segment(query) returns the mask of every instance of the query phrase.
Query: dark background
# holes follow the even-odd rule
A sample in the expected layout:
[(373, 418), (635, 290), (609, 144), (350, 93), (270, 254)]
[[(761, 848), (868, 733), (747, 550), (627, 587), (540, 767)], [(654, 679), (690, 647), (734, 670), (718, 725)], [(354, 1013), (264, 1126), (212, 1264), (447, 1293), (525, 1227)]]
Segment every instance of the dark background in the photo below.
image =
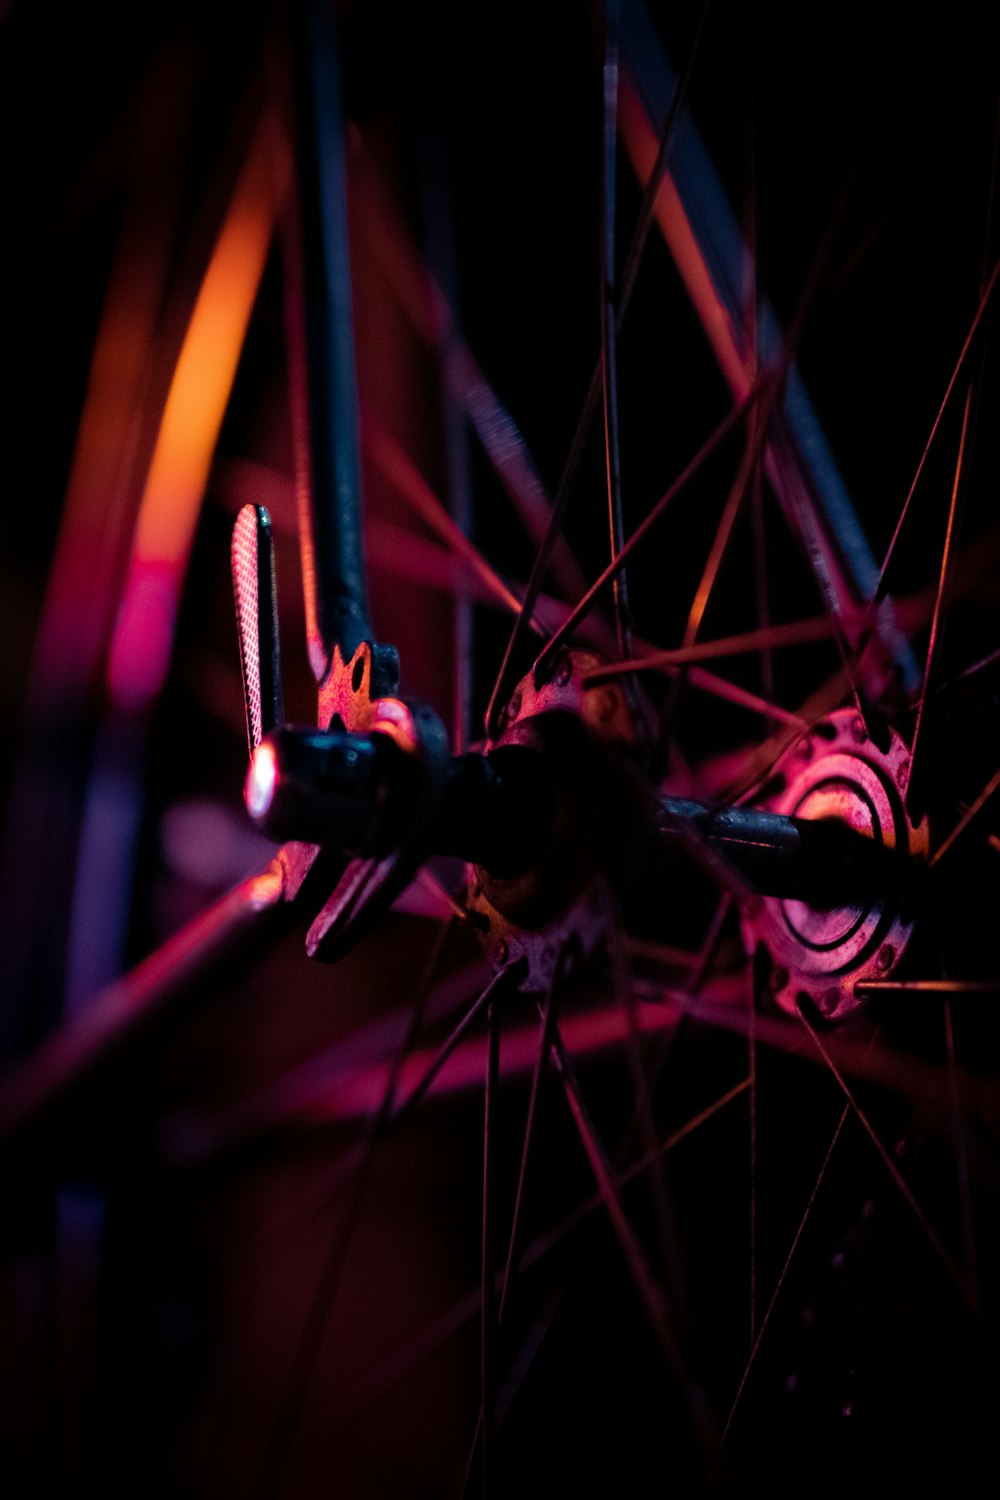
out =
[[(4, 1289), (11, 1358), (3, 1374), (12, 1493), (129, 1493), (251, 1494), (328, 1241), (312, 1220), (329, 1172), (326, 1135), (295, 1134), (293, 1148), (215, 1172), (173, 1173), (158, 1158), (162, 1119), (237, 1100), (393, 1003), (424, 962), (431, 936), (423, 917), (403, 912), (337, 971), (306, 963), (299, 938), (121, 1064), (26, 1162), (39, 1194), (10, 1218)], [(0, 427), (3, 532), (0, 559), (4, 940), (4, 1043), (13, 1054), (33, 1046), (60, 1011), (79, 819), (108, 711), (100, 671), (64, 697), (31, 680), (32, 658), (104, 297), (129, 198), (136, 184), (171, 227), (154, 361), (161, 359), (268, 82), (273, 16), (264, 5), (73, 5), (11, 0), (0, 14), (0, 312), (4, 374)], [(929, 27), (895, 7), (716, 4), (709, 8), (689, 99), (740, 218), (755, 235), (760, 278), (783, 321), (792, 317), (825, 239), (823, 271), (803, 324), (799, 363), (877, 559), (886, 547), (997, 248), (988, 225), (996, 105), (995, 52), (982, 7), (953, 5)], [(358, 0), (343, 7), (344, 98), (417, 241), (451, 239), (455, 302), (467, 341), (523, 433), (550, 491), (555, 489), (599, 343), (599, 23), (579, 4), (472, 6)], [(125, 882), (111, 859), (107, 884), (125, 903), (119, 964), (141, 957), (266, 853), (241, 820), (245, 742), (228, 573), (228, 532), (249, 475), (275, 510), (289, 717), (311, 715), (289, 485), (292, 473), (279, 259), (269, 262), (213, 468), (184, 591), (171, 676), (151, 718), (119, 745), (136, 823)], [(296, 1438), (289, 1494), (449, 1494), (475, 1418), (476, 1323), (366, 1420), (330, 1436), (325, 1403), (475, 1281), (479, 1103), (436, 1114), (390, 1149), (371, 1195)], [(510, 1452), (537, 1452), (534, 1491), (602, 1475), (609, 1484), (686, 1478), (691, 1435), (635, 1318), (614, 1246), (601, 1244), (563, 1314), (568, 1339), (540, 1361)], [(724, 392), (671, 266), (654, 236), (621, 345), (622, 443), (628, 517), (641, 515), (724, 408)], [(817, 1404), (788, 1437), (788, 1468), (819, 1450), (839, 1482), (870, 1440), (835, 1428), (857, 1349), (845, 1329), (868, 1289), (831, 1287), (829, 1246), (865, 1244), (860, 1180), (834, 1199), (852, 1211), (816, 1227), (816, 1279), (795, 1290), (797, 1312), (820, 1296), (821, 1352), (808, 1354), (791, 1311), (767, 1391), (779, 1391), (797, 1367), (814, 1371)], [(432, 364), (417, 346), (360, 241), (354, 246), (360, 385), (437, 488), (444, 489), (444, 457)], [(730, 1284), (730, 1203), (746, 1186), (723, 1135), (678, 1184), (679, 1202), (697, 1217), (690, 1291), (722, 1400), (740, 1371), (742, 1289)], [(401, 648), (404, 685), (449, 714), (452, 688), (448, 607), (375, 555), (370, 580), (375, 631)], [(635, 603), (644, 634), (675, 640), (713, 521), (701, 495), (681, 510), (670, 540), (635, 567)], [(956, 439), (953, 413), (905, 537), (894, 588), (904, 598), (936, 576)], [(899, 1362), (863, 1365), (858, 1381), (896, 1380), (917, 1344), (931, 1365), (952, 1310), (943, 1297), (915, 1337), (906, 1317), (919, 1299), (917, 1269), (893, 1303), (879, 1305)], [(478, 541), (517, 578), (530, 553), (484, 460), (471, 455)], [(604, 556), (601, 451), (592, 442), (569, 527), (589, 572)], [(966, 535), (989, 545), (995, 440), (988, 384), (977, 431)], [(989, 588), (946, 637), (947, 661), (959, 668), (997, 645)], [(906, 1431), (905, 1471), (927, 1459), (904, 1396), (883, 1401), (874, 1442), (882, 1458)], [(743, 546), (724, 574), (711, 629), (737, 628), (753, 582)], [(674, 66), (682, 65), (699, 20), (694, 5), (649, 7)], [(820, 608), (806, 571), (784, 554), (772, 586), (784, 618)], [(761, 1415), (759, 1461), (776, 1484), (787, 1411), (774, 1399)], [(480, 716), (504, 631), (485, 609), (477, 614)], [(731, 732), (707, 706), (679, 731), (695, 755)], [(377, 518), (413, 526), (377, 473), (365, 473), (367, 499)], [(720, 1044), (676, 1086), (678, 1118), (700, 1073), (737, 1065)], [(619, 238), (624, 251), (638, 198), (622, 159)], [(773, 1123), (775, 1192), (794, 1149), (781, 1119)], [(812, 683), (795, 659), (777, 689), (792, 707)], [(211, 829), (212, 860), (190, 832), (192, 816)], [(548, 1193), (573, 1193), (555, 1166)], [(607, 1107), (627, 1085), (611, 1070)], [(447, 183), (448, 214), (428, 185)]]

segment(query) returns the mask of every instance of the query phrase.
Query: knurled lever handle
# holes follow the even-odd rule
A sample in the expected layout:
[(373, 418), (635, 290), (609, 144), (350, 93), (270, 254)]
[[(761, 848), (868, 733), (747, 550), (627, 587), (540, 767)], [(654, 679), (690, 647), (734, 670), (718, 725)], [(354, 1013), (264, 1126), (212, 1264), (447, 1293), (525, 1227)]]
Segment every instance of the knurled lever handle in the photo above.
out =
[(249, 752), (251, 756), (266, 735), (284, 724), (274, 554), (270, 518), (265, 507), (246, 504), (240, 510), (235, 523), (231, 543), (231, 560)]

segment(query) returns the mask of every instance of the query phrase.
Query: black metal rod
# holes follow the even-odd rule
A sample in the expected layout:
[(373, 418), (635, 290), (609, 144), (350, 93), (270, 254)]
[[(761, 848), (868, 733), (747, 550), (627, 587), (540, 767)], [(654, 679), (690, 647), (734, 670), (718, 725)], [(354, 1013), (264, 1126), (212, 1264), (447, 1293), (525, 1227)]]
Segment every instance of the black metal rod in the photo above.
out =
[(897, 850), (880, 845), (837, 818), (803, 819), (747, 807), (712, 807), (685, 799), (663, 798), (660, 829), (666, 840), (682, 842), (693, 834), (729, 863), (759, 895), (797, 899), (818, 909), (827, 909), (887, 894), (898, 885), (902, 865)]
[[(607, 850), (617, 842), (637, 850), (649, 849), (648, 833), (659, 833), (658, 848), (669, 858), (673, 846), (700, 844), (727, 863), (754, 894), (798, 899), (821, 910), (896, 892), (906, 864), (900, 854), (835, 818), (800, 819), (750, 807), (713, 806), (669, 796), (654, 803), (651, 817), (648, 797), (625, 798), (621, 781), (586, 782), (582, 802), (566, 802), (567, 772), (560, 773), (560, 757), (525, 745), (508, 745), (486, 755), (468, 754), (450, 759), (427, 835), (428, 853), (460, 856), (500, 879), (524, 873), (559, 856), (559, 832), (567, 816), (590, 819), (608, 832), (594, 843)], [(248, 805), (259, 826), (272, 838), (334, 843), (351, 851), (386, 852), (406, 837), (407, 810), (413, 805), (421, 761), (387, 736), (287, 728), (268, 736), (256, 753), (248, 779)], [(654, 857), (652, 878), (669, 888), (670, 874)]]
[(370, 634), (362, 529), (362, 492), (347, 191), (347, 170), (337, 28), (331, 6), (320, 0), (290, 7), (292, 110), (296, 183), (293, 214), (286, 241), (289, 357), (296, 446), (296, 474), (310, 661), (318, 682), (325, 679), (336, 645), (346, 661)]

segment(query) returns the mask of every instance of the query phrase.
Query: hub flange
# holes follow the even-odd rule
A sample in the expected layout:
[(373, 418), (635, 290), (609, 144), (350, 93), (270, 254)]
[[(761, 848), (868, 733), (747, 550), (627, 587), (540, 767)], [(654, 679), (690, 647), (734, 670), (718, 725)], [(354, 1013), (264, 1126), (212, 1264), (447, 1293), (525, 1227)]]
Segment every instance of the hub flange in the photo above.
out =
[(913, 826), (906, 812), (904, 798), (909, 770), (909, 750), (899, 734), (889, 729), (885, 748), (873, 742), (859, 713), (846, 708), (828, 715), (784, 752), (760, 807), (800, 819), (838, 818), (888, 854), (886, 868), (898, 870), (899, 881), (889, 880), (883, 890), (863, 892), (844, 905), (820, 910), (792, 897), (767, 897), (743, 917), (744, 938), (751, 954), (763, 946), (771, 960), (770, 987), (778, 1007), (794, 1015), (804, 993), (830, 1022), (845, 1019), (863, 1004), (855, 991), (867, 982), (886, 979), (899, 965), (912, 933), (912, 915), (905, 897), (915, 863), (926, 860), (929, 843), (927, 818)]

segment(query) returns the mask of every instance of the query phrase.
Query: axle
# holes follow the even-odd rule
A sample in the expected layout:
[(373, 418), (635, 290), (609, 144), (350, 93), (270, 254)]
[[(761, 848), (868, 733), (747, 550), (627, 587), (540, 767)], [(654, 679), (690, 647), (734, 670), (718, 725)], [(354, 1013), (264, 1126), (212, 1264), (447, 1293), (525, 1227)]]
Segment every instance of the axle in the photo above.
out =
[[(268, 735), (254, 753), (246, 785), (246, 806), (257, 825), (269, 838), (333, 844), (352, 854), (383, 856), (405, 836), (408, 812), (421, 771), (419, 756), (402, 748), (388, 735), (282, 728)], [(623, 820), (635, 819), (637, 805), (652, 823), (655, 840), (668, 852), (674, 846), (703, 847), (759, 895), (797, 899), (822, 911), (882, 893), (899, 882), (895, 854), (835, 817), (799, 818), (748, 807), (715, 806), (673, 797), (631, 799)], [(466, 754), (448, 760), (425, 854), (457, 856), (503, 880), (520, 876), (552, 854), (566, 783), (557, 756), (529, 745), (502, 745), (484, 755)], [(613, 826), (622, 809), (615, 795), (586, 784), (587, 802), (575, 808), (575, 815)]]

